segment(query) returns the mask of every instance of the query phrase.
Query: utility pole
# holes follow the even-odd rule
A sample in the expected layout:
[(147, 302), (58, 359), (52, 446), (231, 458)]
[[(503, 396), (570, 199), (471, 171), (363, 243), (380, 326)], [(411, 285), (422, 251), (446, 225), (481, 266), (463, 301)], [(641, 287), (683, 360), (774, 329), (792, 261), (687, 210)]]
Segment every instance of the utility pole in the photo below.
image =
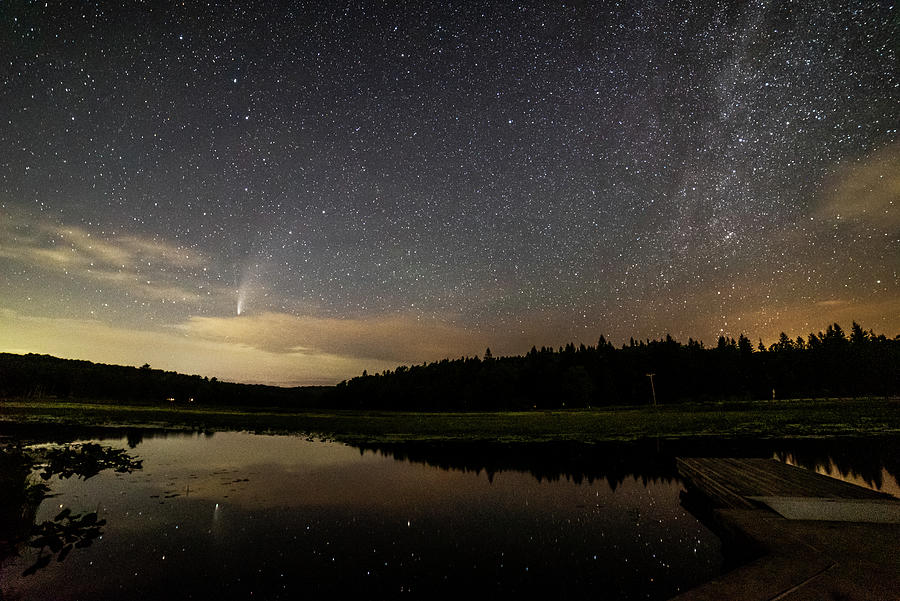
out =
[(655, 373), (646, 373), (647, 377), (650, 379), (652, 395), (653, 403), (654, 407), (657, 407), (657, 402), (655, 390), (654, 379)]

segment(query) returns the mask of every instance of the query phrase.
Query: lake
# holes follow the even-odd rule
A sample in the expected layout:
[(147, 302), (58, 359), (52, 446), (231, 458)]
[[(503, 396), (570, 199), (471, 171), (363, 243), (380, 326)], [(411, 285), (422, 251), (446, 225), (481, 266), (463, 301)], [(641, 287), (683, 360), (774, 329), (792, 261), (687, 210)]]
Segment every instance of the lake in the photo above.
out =
[[(66, 508), (74, 514), (97, 514), (96, 539), (25, 577), (21, 574), (52, 549), (38, 552), (21, 544), (2, 562), (2, 598), (42, 599), (199, 598), (293, 598), (341, 594), (363, 598), (551, 595), (569, 598), (665, 599), (722, 573), (727, 563), (719, 539), (680, 504), (684, 488), (673, 469), (675, 453), (697, 454), (698, 445), (660, 443), (593, 445), (504, 445), (476, 444), (382, 445), (363, 448), (305, 438), (228, 432), (186, 434), (147, 430), (99, 432), (80, 438), (125, 451), (143, 464), (129, 473), (103, 469), (89, 478), (49, 476), (49, 496), (34, 509), (34, 523), (50, 522)], [(848, 441), (832, 444), (805, 442), (720, 443), (717, 451), (772, 456), (890, 490), (898, 484), (889, 455), (897, 446)]]

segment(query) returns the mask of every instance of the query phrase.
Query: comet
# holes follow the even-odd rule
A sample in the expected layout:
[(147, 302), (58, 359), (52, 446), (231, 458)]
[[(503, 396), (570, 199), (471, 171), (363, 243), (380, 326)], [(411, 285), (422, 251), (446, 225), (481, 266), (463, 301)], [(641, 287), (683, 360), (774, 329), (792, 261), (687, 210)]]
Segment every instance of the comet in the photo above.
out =
[(247, 295), (247, 288), (243, 286), (238, 289), (236, 313), (239, 317), (242, 314)]
[(239, 316), (245, 313), (248, 309), (252, 299), (262, 292), (261, 282), (262, 272), (264, 268), (258, 261), (247, 265), (242, 270), (241, 277), (237, 283), (236, 290), (236, 314)]

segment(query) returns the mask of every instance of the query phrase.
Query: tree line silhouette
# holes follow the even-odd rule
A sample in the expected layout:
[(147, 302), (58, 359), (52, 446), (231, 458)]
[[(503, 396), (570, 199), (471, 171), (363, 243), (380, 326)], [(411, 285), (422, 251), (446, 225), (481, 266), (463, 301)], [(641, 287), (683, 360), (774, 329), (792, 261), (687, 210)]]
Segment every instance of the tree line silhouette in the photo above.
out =
[(778, 341), (765, 348), (761, 339), (755, 347), (746, 336), (719, 338), (714, 348), (692, 339), (683, 345), (668, 335), (662, 340), (631, 341), (618, 349), (602, 336), (595, 346), (569, 344), (558, 349), (533, 347), (527, 355), (495, 358), (488, 348), (483, 357), (466, 357), (407, 367), (372, 375), (366, 374), (341, 383), (334, 390), (338, 405), (358, 408), (471, 410), (486, 409), (540, 409), (732, 399), (759, 399), (811, 397), (888, 396), (900, 393), (900, 336), (891, 339), (864, 329), (854, 321), (849, 337), (837, 323), (828, 326), (826, 331), (792, 339), (782, 332)]
[(810, 398), (864, 396), (890, 396), (900, 394), (900, 339), (878, 335), (854, 322), (849, 335), (835, 322), (824, 331), (793, 339), (784, 333), (768, 347), (741, 334), (738, 338), (720, 337), (713, 348), (691, 338), (685, 345), (668, 336), (658, 340), (632, 340), (618, 348), (601, 336), (596, 346), (533, 347), (525, 356), (494, 357), (488, 348), (484, 355), (401, 367), (378, 374), (363, 374), (332, 387), (281, 387), (223, 382), (210, 378), (154, 369), (147, 365), (137, 368), (55, 358), (47, 355), (0, 353), (0, 398), (41, 398), (114, 400), (118, 402), (169, 402), (177, 405), (196, 403), (250, 407), (337, 408), (418, 410), (457, 410), (542, 409), (734, 399)]
[(135, 367), (103, 364), (80, 360), (60, 359), (49, 355), (0, 353), (0, 398), (113, 400), (126, 403), (164, 402), (175, 405), (214, 404), (251, 407), (256, 406), (312, 406), (320, 404), (320, 398), (328, 387), (304, 387), (288, 388), (272, 386), (223, 382), (217, 379), (155, 369), (146, 364), (139, 368)]

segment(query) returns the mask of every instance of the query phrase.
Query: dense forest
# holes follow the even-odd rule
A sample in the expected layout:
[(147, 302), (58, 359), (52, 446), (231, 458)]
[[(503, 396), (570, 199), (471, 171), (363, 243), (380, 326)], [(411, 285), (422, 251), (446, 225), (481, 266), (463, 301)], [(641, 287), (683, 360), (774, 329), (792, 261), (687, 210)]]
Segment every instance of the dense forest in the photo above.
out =
[(618, 349), (601, 336), (596, 347), (570, 344), (559, 348), (533, 348), (525, 356), (493, 357), (489, 349), (480, 357), (467, 357), (399, 368), (376, 375), (363, 374), (333, 387), (285, 388), (222, 382), (208, 378), (153, 369), (108, 365), (36, 355), (0, 354), (0, 398), (66, 398), (145, 402), (197, 403), (221, 405), (425, 410), (537, 409), (680, 402), (726, 399), (763, 399), (809, 397), (890, 396), (900, 394), (900, 337), (888, 338), (854, 323), (849, 335), (836, 323), (823, 332), (793, 339), (784, 334), (767, 348), (760, 340), (755, 347), (747, 337), (720, 338), (714, 348), (690, 338), (685, 345), (668, 336), (659, 340), (631, 341)]
[(792, 339), (782, 332), (778, 341), (767, 347), (760, 341), (755, 347), (744, 334), (737, 339), (721, 337), (712, 349), (690, 338), (685, 345), (668, 336), (660, 340), (634, 341), (617, 348), (601, 336), (596, 346), (569, 344), (558, 349), (534, 348), (524, 356), (494, 358), (488, 349), (482, 358), (474, 357), (399, 368), (376, 375), (364, 374), (336, 386), (335, 403), (347, 407), (398, 409), (427, 408), (453, 410), (490, 409), (518, 409), (666, 403), (720, 399), (757, 399), (878, 395), (887, 396), (900, 393), (900, 336), (891, 339), (864, 329), (854, 321), (849, 337), (838, 324), (829, 325), (825, 332)]
[(328, 387), (310, 387), (290, 388), (222, 382), (217, 379), (154, 369), (146, 364), (139, 368), (56, 358), (48, 355), (0, 353), (0, 398), (73, 399), (114, 400), (120, 402), (141, 402), (156, 401), (183, 404), (196, 403), (249, 406), (286, 406), (301, 405), (310, 406), (321, 404), (320, 398)]

